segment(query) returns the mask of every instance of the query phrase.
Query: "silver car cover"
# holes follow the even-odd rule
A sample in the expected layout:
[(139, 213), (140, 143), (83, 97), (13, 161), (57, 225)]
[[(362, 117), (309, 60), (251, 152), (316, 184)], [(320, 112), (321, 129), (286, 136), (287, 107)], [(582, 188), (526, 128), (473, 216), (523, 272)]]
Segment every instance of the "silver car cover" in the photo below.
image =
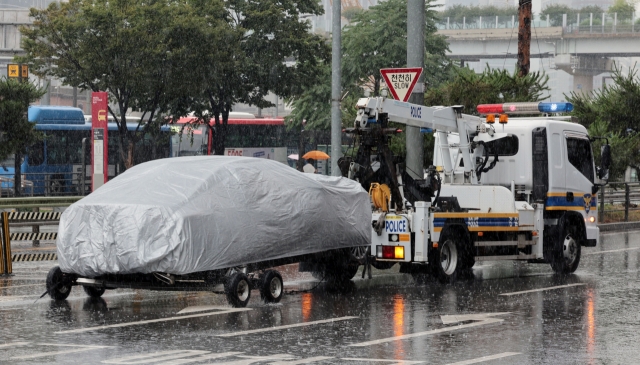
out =
[(282, 163), (260, 158), (216, 156), (198, 156), (162, 159), (134, 166), (65, 210), (60, 220), (57, 242), (58, 261), (62, 271), (92, 277), (107, 274), (116, 274), (164, 272), (178, 275), (225, 268), (347, 247), (370, 245), (371, 210), (369, 194), (356, 182), (345, 178), (301, 173)]

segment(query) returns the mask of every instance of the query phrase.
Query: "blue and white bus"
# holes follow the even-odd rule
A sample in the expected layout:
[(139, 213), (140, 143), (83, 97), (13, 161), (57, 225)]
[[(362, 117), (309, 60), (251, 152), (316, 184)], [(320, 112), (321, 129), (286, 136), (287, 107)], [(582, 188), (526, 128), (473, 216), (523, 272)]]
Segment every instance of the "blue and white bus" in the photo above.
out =
[[(28, 120), (36, 125), (36, 129), (44, 134), (44, 139), (30, 147), (21, 165), (23, 178), (27, 183), (23, 190), (24, 195), (31, 195), (31, 188), (34, 195), (56, 196), (61, 195), (80, 195), (83, 180), (85, 182), (85, 194), (91, 193), (91, 122), (86, 120), (81, 109), (61, 106), (30, 106), (28, 112)], [(134, 148), (134, 160), (136, 164), (158, 158), (171, 157), (171, 133), (169, 127), (163, 127), (159, 136), (154, 139), (147, 135)], [(123, 170), (121, 155), (118, 150), (118, 135), (116, 123), (108, 123), (109, 155), (109, 178), (113, 177)], [(0, 162), (0, 176), (7, 178), (14, 178), (14, 157), (10, 156), (7, 160)], [(86, 178), (82, 180), (82, 161), (84, 155), (86, 166)], [(2, 186), (5, 193), (14, 187), (5, 181)], [(136, 130), (137, 122), (128, 124), (129, 130)], [(83, 139), (85, 139), (85, 150), (83, 155)]]

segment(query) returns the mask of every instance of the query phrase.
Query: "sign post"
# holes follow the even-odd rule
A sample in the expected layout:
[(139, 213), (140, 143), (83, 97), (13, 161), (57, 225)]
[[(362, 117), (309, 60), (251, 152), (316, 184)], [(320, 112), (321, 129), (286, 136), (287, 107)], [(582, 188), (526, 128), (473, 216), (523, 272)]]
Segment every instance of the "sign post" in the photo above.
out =
[(108, 97), (106, 92), (92, 92), (92, 191), (94, 191), (107, 182), (108, 176)]
[(380, 72), (393, 96), (397, 100), (407, 102), (422, 73), (422, 69), (420, 66), (415, 68), (395, 68), (381, 69)]

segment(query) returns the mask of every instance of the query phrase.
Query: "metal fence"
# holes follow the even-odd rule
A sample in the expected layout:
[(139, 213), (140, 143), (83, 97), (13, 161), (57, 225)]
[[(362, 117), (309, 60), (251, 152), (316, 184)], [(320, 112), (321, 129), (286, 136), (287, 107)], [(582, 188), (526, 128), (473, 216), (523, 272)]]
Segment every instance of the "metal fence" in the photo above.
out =
[[(83, 196), (91, 193), (91, 178), (86, 176), (83, 180), (81, 172), (73, 172), (63, 173), (60, 172), (56, 173), (32, 173), (26, 174), (22, 180), (22, 196), (46, 196), (50, 197), (61, 196)], [(2, 197), (14, 197), (14, 179), (4, 176), (0, 176), (0, 184), (1, 188), (0, 193)]]
[(640, 182), (610, 182), (603, 189), (602, 185), (599, 192), (599, 223), (636, 221), (640, 220), (640, 213), (634, 213), (640, 211)]
[[(533, 28), (562, 27), (565, 33), (631, 33), (640, 32), (640, 20), (635, 13), (630, 15), (602, 13), (598, 14), (588, 13), (590, 14), (563, 14), (560, 18), (556, 17), (551, 18), (548, 16), (532, 21)], [(452, 29), (505, 29), (517, 28), (519, 23), (518, 16), (514, 15), (499, 16), (491, 15), (485, 15), (483, 16), (468, 16), (446, 17), (440, 18), (436, 25), (437, 29), (443, 30)]]

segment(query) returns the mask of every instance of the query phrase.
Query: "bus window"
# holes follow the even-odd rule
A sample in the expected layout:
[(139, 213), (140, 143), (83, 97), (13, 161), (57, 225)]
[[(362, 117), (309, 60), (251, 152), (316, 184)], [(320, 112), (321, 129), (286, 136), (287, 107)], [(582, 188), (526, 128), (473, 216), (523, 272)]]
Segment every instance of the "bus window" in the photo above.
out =
[(38, 166), (44, 164), (44, 141), (39, 141), (33, 145), (28, 148), (28, 164), (31, 166)]

